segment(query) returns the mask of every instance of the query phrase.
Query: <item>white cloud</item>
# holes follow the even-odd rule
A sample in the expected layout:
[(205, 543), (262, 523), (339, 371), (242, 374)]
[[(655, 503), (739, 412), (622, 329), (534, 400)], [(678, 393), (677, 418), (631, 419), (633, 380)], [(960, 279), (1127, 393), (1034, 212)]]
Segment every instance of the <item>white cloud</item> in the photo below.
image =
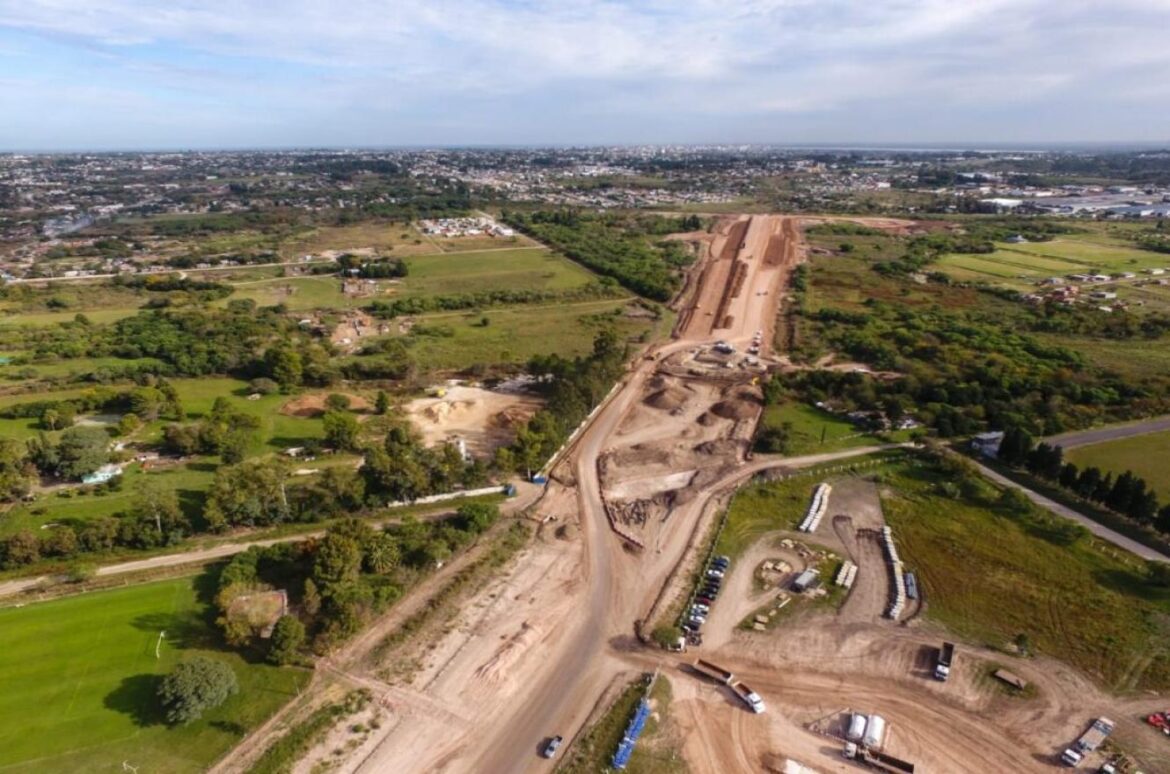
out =
[[(977, 127), (980, 115), (997, 106), (1027, 111), (1030, 102), (1079, 99), (1088, 109), (1102, 100), (1170, 97), (1170, 83), (1163, 75), (1170, 63), (1170, 0), (747, 0), (733, 5), (721, 0), (646, 0), (630, 3), (602, 0), (360, 0), (326, 4), (313, 0), (159, 1), (123, 0), (0, 0), (0, 47), (6, 30), (100, 61), (75, 77), (122, 79), (118, 87), (158, 98), (162, 92), (268, 109), (314, 122), (335, 111), (349, 111), (355, 121), (430, 120), (438, 127), (475, 106), (482, 121), (491, 124), (500, 110), (546, 115), (544, 129), (555, 129), (555, 116), (605, 115), (645, 128), (648, 115), (816, 116), (901, 107), (910, 133), (915, 126), (914, 114), (944, 108), (965, 113)], [(1151, 121), (1170, 125), (1169, 108), (1150, 104)], [(25, 88), (19, 103), (35, 104), (36, 94)], [(0, 107), (18, 97), (0, 94)]]

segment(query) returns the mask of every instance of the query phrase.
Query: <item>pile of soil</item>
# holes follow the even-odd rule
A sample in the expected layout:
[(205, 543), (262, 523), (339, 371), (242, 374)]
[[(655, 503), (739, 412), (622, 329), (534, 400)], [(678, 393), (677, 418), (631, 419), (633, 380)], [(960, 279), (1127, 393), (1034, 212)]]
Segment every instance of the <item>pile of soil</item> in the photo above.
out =
[(705, 427), (708, 427), (716, 423), (718, 419), (715, 415), (709, 412), (705, 412), (696, 420), (699, 424)]
[(725, 400), (717, 403), (711, 408), (711, 412), (717, 416), (727, 419), (738, 420), (748, 419), (755, 415), (757, 409), (753, 404), (746, 401), (738, 400)]
[(687, 391), (678, 387), (668, 387), (653, 393), (644, 399), (644, 403), (651, 407), (665, 411), (674, 411), (679, 409), (685, 404), (688, 397)]
[[(325, 400), (329, 393), (316, 393), (299, 396), (285, 403), (280, 409), (280, 413), (290, 416), (305, 417), (316, 417), (322, 415), (326, 412)], [(371, 407), (370, 402), (361, 396), (345, 393), (341, 393), (350, 399), (349, 411), (368, 411)]]

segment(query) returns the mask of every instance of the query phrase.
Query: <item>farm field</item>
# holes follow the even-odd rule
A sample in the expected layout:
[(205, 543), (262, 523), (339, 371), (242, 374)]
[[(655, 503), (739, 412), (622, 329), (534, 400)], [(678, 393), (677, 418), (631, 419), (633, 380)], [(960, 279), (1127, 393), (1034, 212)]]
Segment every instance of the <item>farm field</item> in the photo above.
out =
[(1128, 271), (1137, 273), (1149, 268), (1167, 268), (1170, 262), (1167, 256), (1134, 247), (1122, 240), (1096, 233), (1082, 236), (1060, 238), (1045, 242), (1014, 244), (999, 243), (996, 250), (989, 254), (947, 254), (935, 264), (957, 280), (990, 282), (1019, 289), (1031, 287), (1038, 281), (1048, 277), (1095, 271), (1109, 273)]
[[(673, 321), (667, 312), (657, 321), (646, 317), (628, 317), (624, 312), (629, 306), (629, 300), (613, 299), (569, 304), (493, 308), (480, 312), (456, 312), (427, 315), (416, 318), (416, 327), (425, 326), (408, 335), (410, 352), (423, 369), (462, 369), (479, 365), (524, 363), (535, 355), (557, 354), (569, 358), (590, 351), (597, 332), (610, 323), (621, 336), (635, 337), (654, 329), (667, 330)], [(489, 321), (486, 327), (481, 322), (485, 316)]]
[(414, 257), (407, 260), (409, 275), (403, 279), (396, 295), (405, 296), (438, 295), (450, 295), (500, 289), (533, 290), (566, 290), (587, 284), (596, 277), (586, 269), (547, 249), (517, 249), (508, 250), (469, 252)]
[[(308, 671), (248, 662), (237, 654), (219, 650), (208, 618), (211, 611), (203, 578), (183, 578), (0, 610), (0, 765), (4, 772), (43, 772), (52, 771), (123, 772), (122, 761), (146, 771), (201, 772), (231, 748), (242, 737), (293, 697), (308, 680)], [(175, 728), (164, 726), (153, 697), (159, 680), (182, 657), (199, 652), (228, 662), (237, 676), (241, 691), (197, 722)], [(154, 657), (162, 630), (166, 635)]]
[(1170, 501), (1170, 466), (1166, 465), (1170, 457), (1170, 432), (1157, 432), (1069, 449), (1064, 457), (1080, 467), (1095, 466), (1105, 472), (1111, 472), (1117, 475), (1128, 470), (1141, 477), (1155, 490), (1162, 502)]
[(280, 245), (279, 252), (285, 260), (293, 260), (305, 254), (368, 248), (390, 252), (396, 257), (463, 250), (477, 250), (536, 244), (522, 235), (508, 238), (478, 237), (439, 238), (425, 235), (414, 227), (401, 224), (371, 222), (341, 226), (321, 226), (286, 239)]

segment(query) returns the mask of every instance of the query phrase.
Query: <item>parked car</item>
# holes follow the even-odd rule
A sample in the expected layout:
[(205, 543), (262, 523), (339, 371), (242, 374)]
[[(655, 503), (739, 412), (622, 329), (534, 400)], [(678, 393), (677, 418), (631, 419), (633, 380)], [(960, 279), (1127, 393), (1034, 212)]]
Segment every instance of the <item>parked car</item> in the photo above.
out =
[(542, 756), (545, 758), (553, 758), (563, 742), (563, 736), (558, 735), (549, 739), (542, 752)]
[(724, 573), (717, 569), (710, 569), (707, 573), (707, 577), (712, 578), (721, 579), (724, 577)]
[(714, 599), (708, 596), (699, 596), (694, 600), (698, 603), (708, 606), (713, 605)]

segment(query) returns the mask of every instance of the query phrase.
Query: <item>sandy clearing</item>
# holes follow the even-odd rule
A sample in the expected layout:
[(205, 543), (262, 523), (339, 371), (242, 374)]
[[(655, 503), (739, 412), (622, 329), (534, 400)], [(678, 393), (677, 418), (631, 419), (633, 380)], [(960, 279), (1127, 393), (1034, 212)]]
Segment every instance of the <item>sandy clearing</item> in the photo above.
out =
[(477, 387), (460, 385), (447, 388), (444, 396), (415, 399), (406, 404), (405, 410), (413, 426), (419, 430), (425, 444), (436, 445), (463, 439), (471, 452), (485, 456), (514, 441), (517, 428), (534, 415), (544, 403), (539, 398), (531, 395), (499, 392)]

